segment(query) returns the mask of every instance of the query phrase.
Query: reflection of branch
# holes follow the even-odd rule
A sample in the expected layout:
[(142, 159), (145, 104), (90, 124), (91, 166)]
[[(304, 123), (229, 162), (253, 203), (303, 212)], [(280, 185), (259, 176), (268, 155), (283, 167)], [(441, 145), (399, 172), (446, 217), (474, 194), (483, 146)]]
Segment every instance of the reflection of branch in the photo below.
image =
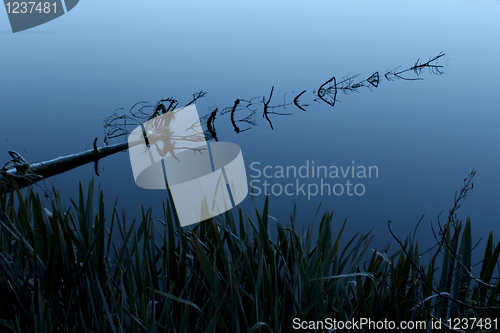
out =
[[(0, 185), (9, 184), (13, 178), (20, 184), (27, 185), (56, 174), (64, 172), (80, 165), (92, 162), (96, 163), (100, 159), (128, 148), (127, 142), (108, 146), (108, 140), (111, 139), (127, 137), (134, 128), (156, 118), (160, 115), (176, 110), (179, 103), (175, 98), (166, 98), (153, 105), (143, 100), (133, 105), (128, 114), (120, 115), (117, 108), (109, 117), (104, 119), (105, 147), (98, 148), (95, 140), (93, 150), (66, 156), (53, 160), (41, 163), (26, 163), (19, 154), (12, 153), (13, 160), (0, 169)], [(269, 118), (269, 114), (282, 115), (288, 115), (292, 113), (280, 113), (275, 110), (292, 105), (303, 111), (308, 104), (299, 105), (299, 99), (305, 94), (306, 90), (297, 95), (292, 102), (287, 103), (284, 95), (282, 104), (270, 105), (274, 92), (274, 85), (268, 97), (254, 97), (249, 100), (236, 99), (233, 106), (222, 109), (220, 116), (230, 112), (231, 123), (236, 133), (244, 132), (256, 125), (255, 116), (258, 108), (263, 107), (263, 116), (274, 130), (274, 126)], [(313, 90), (320, 100), (331, 106), (335, 105), (338, 90), (346, 93), (358, 91), (361, 87), (374, 88), (378, 87), (380, 80), (379, 73), (377, 71), (365, 80), (355, 82), (357, 75), (343, 78), (338, 83), (335, 76), (323, 83), (317, 91)], [(198, 121), (188, 127), (197, 133), (180, 137), (170, 137), (171, 140), (182, 140), (190, 142), (195, 142), (213, 139), (218, 141), (215, 125), (218, 107), (209, 114), (201, 118), (209, 130), (204, 132), (199, 128), (202, 124)], [(442, 52), (423, 64), (418, 61), (406, 70), (398, 70), (399, 66), (384, 75), (389, 82), (395, 79), (412, 80), (421, 80), (421, 78), (408, 78), (402, 74), (413, 71), (418, 77), (424, 68), (429, 68), (431, 73), (439, 75), (443, 74), (442, 65), (437, 65), (437, 61), (446, 54)], [(201, 90), (191, 95), (193, 96), (186, 106), (193, 104), (199, 99), (206, 96), (206, 92)], [(155, 135), (164, 135), (153, 132), (143, 136), (147, 144), (155, 142)], [(157, 144), (156, 148), (159, 154), (174, 153), (175, 148), (160, 148)], [(236, 119), (236, 111), (246, 110), (250, 112), (244, 118)], [(239, 129), (237, 122), (245, 122), (251, 126), (244, 129)], [(154, 127), (169, 127), (160, 118)], [(465, 196), (461, 193), (458, 197), (458, 202)], [(453, 214), (450, 212), (450, 224), (453, 220)], [(95, 166), (97, 174), (97, 163)]]
[(252, 110), (247, 106), (247, 107), (251, 112), (245, 117), (235, 121), (240, 122), (245, 122), (253, 126), (257, 126), (256, 125), (255, 119), (256, 109)]
[[(132, 129), (146, 121), (176, 109), (179, 102), (175, 99), (173, 97), (159, 100), (155, 106), (151, 105), (149, 102), (143, 101), (137, 103), (133, 105), (129, 112), (131, 115), (119, 115), (116, 111), (124, 109), (122, 108), (115, 110), (112, 115), (104, 119), (104, 124), (105, 136), (104, 141), (107, 146), (108, 140), (129, 135)], [(201, 89), (199, 92), (192, 94), (192, 99), (186, 106), (190, 105), (207, 94)], [(154, 108), (153, 112), (148, 110)]]
[[(233, 107), (225, 107), (221, 112), (221, 116), (230, 112), (231, 122), (236, 133), (244, 132), (250, 129), (250, 127), (244, 129), (240, 129), (237, 125), (238, 122), (245, 122), (253, 126), (257, 125), (253, 120), (254, 114), (255, 116), (255, 111), (250, 108), (253, 104), (252, 102), (253, 98), (248, 101), (239, 99), (235, 100)], [(249, 115), (244, 118), (240, 119), (235, 119), (235, 115), (237, 111), (245, 110), (246, 109), (251, 111)], [(246, 106), (241, 104), (246, 103)]]
[(385, 77), (388, 81), (392, 81), (395, 79), (410, 80), (424, 80), (418, 77), (416, 78), (410, 78), (402, 76), (404, 73), (412, 71), (418, 76), (422, 73), (423, 68), (429, 68), (430, 72), (436, 75), (441, 75), (445, 73), (442, 70), (443, 66), (435, 64), (439, 58), (443, 57), (446, 53), (440, 52), (437, 56), (430, 58), (430, 60), (424, 63), (419, 63), (420, 59), (417, 60), (415, 64), (411, 67), (401, 71), (398, 71), (400, 65), (392, 70), (386, 72)]
[(355, 83), (355, 79), (360, 75), (349, 76), (342, 78), (341, 81), (337, 81), (335, 77), (334, 77), (323, 83), (320, 87), (317, 92), (317, 96), (323, 101), (330, 105), (330, 106), (334, 106), (337, 99), (337, 92), (340, 91), (344, 92), (345, 94), (353, 92), (357, 92), (362, 87), (368, 87), (366, 88), (378, 87), (379, 81), (379, 74), (380, 73), (376, 72), (366, 79)]
[[(299, 105), (298, 99), (301, 98), (299, 97), (307, 91), (305, 90), (303, 91), (298, 95), (294, 98), (293, 102), (295, 106), (296, 106), (303, 111), (306, 111), (303, 107)], [(304, 106), (309, 106), (308, 104), (304, 104)]]
[[(179, 150), (182, 149), (183, 151), (188, 150), (189, 150), (193, 151), (194, 155), (197, 152), (201, 154), (203, 154), (203, 151), (208, 151), (208, 148), (199, 148), (187, 147), (181, 146), (183, 147), (176, 147), (172, 148), (175, 150)], [(176, 157), (174, 156), (173, 156), (174, 158)]]
[(358, 89), (364, 86), (363, 81), (357, 82), (359, 83), (354, 83), (354, 80), (360, 75), (358, 74), (353, 76), (343, 78), (341, 81), (336, 83), (336, 86), (337, 90), (340, 90), (347, 94), (347, 93), (352, 92), (357, 92)]
[(268, 115), (268, 106), (271, 100), (273, 94), (274, 86), (272, 88), (268, 99), (266, 103), (265, 100), (264, 96), (263, 98), (264, 108), (263, 117), (265, 116), (270, 125), (272, 130), (274, 129), (272, 123), (269, 118)]
[(379, 74), (380, 73), (376, 72), (370, 76), (366, 81), (374, 87), (378, 87), (379, 81)]
[[(159, 111), (162, 110), (161, 114), (164, 114), (170, 111), (172, 111), (176, 109), (178, 105), (178, 101), (172, 98), (167, 98), (169, 99), (162, 99), (158, 102), (153, 115), (148, 118), (151, 119), (155, 117), (160, 114)], [(168, 107), (165, 107), (164, 102), (168, 102), (169, 103)]]
[(430, 60), (423, 64), (419, 64), (419, 58), (417, 61), (414, 66), (409, 69), (412, 70), (416, 73), (414, 74), (420, 75), (423, 68), (429, 68), (433, 74), (439, 75), (443, 74), (442, 70), (443, 66), (434, 64), (431, 63), (436, 62), (437, 62), (437, 60), (445, 55), (442, 51), (438, 55), (430, 59)]
[(263, 97), (262, 102), (264, 107), (263, 116), (264, 117), (266, 118), (270, 125), (272, 130), (274, 129), (271, 121), (269, 118), (269, 114), (284, 115), (291, 115), (291, 113), (281, 113), (274, 111), (274, 109), (281, 108), (286, 108), (286, 106), (293, 104), (291, 103), (287, 103), (285, 99), (286, 95), (285, 93), (284, 99), (282, 104), (280, 104), (272, 106), (269, 105), (273, 94), (274, 89), (273, 85), (268, 99), (266, 103), (265, 97)]
[(208, 130), (212, 138), (216, 141), (218, 141), (217, 135), (216, 133), (214, 121), (218, 110), (218, 108), (215, 108), (214, 112), (213, 110), (212, 112), (208, 118), (207, 122), (206, 122)]
[(241, 100), (240, 99), (236, 99), (234, 104), (231, 110), (231, 122), (233, 126), (236, 133), (239, 133), (248, 130), (249, 128), (242, 130), (238, 127), (235, 120), (234, 115), (236, 111), (236, 109), (239, 104)]
[(238, 99), (236, 99), (232, 108), (231, 115), (231, 121), (236, 133), (239, 133), (240, 131), (239, 127), (236, 124), (234, 119), (234, 115), (236, 108), (240, 102), (240, 100)]
[(104, 125), (103, 127), (106, 133), (104, 141), (107, 146), (108, 142), (108, 139), (112, 139), (128, 135), (130, 131), (127, 129), (130, 125), (137, 126), (142, 123), (136, 119), (130, 117), (126, 115), (119, 115), (116, 111), (124, 109), (122, 108), (116, 110), (108, 117), (104, 119)]
[[(336, 79), (337, 78), (333, 77), (332, 78), (321, 85), (317, 92), (317, 96), (322, 100), (333, 107), (335, 104), (337, 92), (337, 86)], [(333, 98), (332, 96), (330, 101), (325, 98), (327, 96), (330, 96), (333, 94)], [(331, 84), (332, 80), (333, 82), (333, 87)], [(324, 87), (328, 85), (327, 89)], [(332, 92), (333, 89), (333, 93)]]
[(188, 106), (192, 104), (198, 100), (199, 99), (205, 97), (206, 94), (207, 93), (202, 90), (199, 91), (199, 92), (192, 94), (192, 100), (184, 106)]
[[(285, 99), (287, 94), (283, 96), (284, 101), (276, 105), (271, 105), (271, 100), (274, 94), (274, 85), (268, 97), (264, 96), (253, 97), (249, 100), (237, 99), (231, 107), (224, 108), (219, 112), (220, 117), (230, 112), (230, 120), (235, 132), (240, 133), (256, 126), (255, 116), (258, 109), (263, 108), (263, 116), (269, 122), (271, 129), (275, 129), (269, 114), (284, 115), (289, 115), (292, 113), (282, 113), (278, 112), (281, 108), (285, 109), (292, 104), (302, 111), (306, 111), (309, 104), (300, 104), (299, 99), (304, 97), (307, 90), (301, 92), (288, 104)], [(131, 116), (125, 115), (119, 115), (116, 111), (109, 117), (105, 119), (105, 144), (110, 139), (126, 136), (130, 133), (130, 126), (137, 126), (148, 120), (177, 108), (178, 101), (173, 98), (161, 99), (154, 107), (149, 102), (140, 102), (134, 105), (130, 111)], [(313, 89), (313, 94), (317, 95), (316, 102), (322, 101), (333, 107), (337, 100), (338, 90), (346, 93), (357, 92), (364, 87), (369, 89), (378, 88), (380, 81), (380, 75), (378, 70), (362, 81), (356, 81), (359, 75), (345, 76), (338, 81), (334, 75), (317, 89)], [(437, 61), (446, 55), (441, 51), (437, 56), (432, 57), (426, 62), (421, 64), (419, 60), (412, 66), (404, 70), (399, 70), (399, 67), (385, 73), (385, 77), (389, 82), (396, 79), (409, 80), (423, 80), (419, 77), (413, 78), (404, 75), (411, 72), (419, 76), (424, 68), (429, 68), (432, 74), (441, 75), (443, 66), (437, 64)], [(218, 108), (199, 119), (209, 129), (204, 132), (207, 140), (213, 139), (218, 141), (215, 125)], [(191, 95), (193, 99), (185, 105), (191, 105), (199, 99), (206, 96), (206, 92), (201, 90)], [(246, 117), (240, 118), (235, 114), (240, 111), (248, 111)], [(242, 129), (238, 126), (238, 122), (244, 122), (251, 126)], [(148, 109), (155, 110), (151, 113)]]

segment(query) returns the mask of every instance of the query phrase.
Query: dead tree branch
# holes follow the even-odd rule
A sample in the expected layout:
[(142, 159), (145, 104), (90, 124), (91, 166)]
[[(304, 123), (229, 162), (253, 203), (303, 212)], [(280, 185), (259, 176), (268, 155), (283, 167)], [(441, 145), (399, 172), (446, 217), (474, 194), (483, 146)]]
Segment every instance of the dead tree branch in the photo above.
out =
[[(445, 53), (441, 52), (436, 56), (432, 57), (425, 63), (420, 63), (420, 59), (418, 59), (413, 66), (408, 68), (404, 70), (399, 70), (400, 66), (386, 72), (385, 77), (388, 81), (392, 81), (396, 79), (409, 80), (407, 81), (418, 80), (424, 80), (418, 76), (420, 76), (424, 68), (428, 68), (431, 73), (437, 75), (441, 75), (445, 73), (442, 70), (443, 66), (437, 64), (439, 59), (445, 56)], [(417, 77), (410, 78), (412, 77), (403, 76), (403, 74), (413, 72)]]
[(82, 165), (94, 162), (96, 170), (98, 161), (103, 158), (128, 149), (128, 142), (123, 142), (114, 145), (101, 147), (75, 154), (60, 157), (43, 162), (29, 163), (17, 153), (11, 151), (11, 156), (15, 156), (12, 160), (7, 163), (4, 167), (0, 169), (0, 187), (9, 189), (14, 180), (20, 187), (25, 187), (52, 176), (66, 172)]
[[(133, 105), (128, 114), (119, 114), (122, 109), (117, 109), (108, 117), (104, 119), (104, 140), (105, 146), (98, 148), (96, 139), (94, 141), (93, 150), (86, 151), (53, 159), (45, 162), (29, 163), (19, 154), (13, 151), (9, 152), (12, 158), (5, 166), (0, 169), (0, 186), (9, 186), (14, 179), (20, 186), (26, 186), (54, 175), (62, 173), (82, 165), (93, 162), (96, 174), (98, 174), (97, 162), (101, 159), (117, 152), (127, 150), (127, 142), (109, 145), (109, 139), (125, 139), (134, 128), (160, 115), (177, 109), (179, 103), (174, 97), (159, 100), (154, 106), (144, 100)], [(261, 106), (263, 109), (263, 116), (274, 130), (274, 126), (269, 115), (291, 115), (291, 113), (278, 112), (279, 108), (285, 109), (292, 104), (302, 111), (310, 104), (300, 104), (298, 99), (303, 97), (308, 90), (304, 90), (295, 97), (292, 102), (287, 102), (285, 93), (282, 102), (276, 105), (270, 105), (274, 92), (274, 85), (268, 97), (254, 97), (248, 100), (236, 99), (233, 106), (224, 108), (219, 114), (217, 106), (201, 119), (208, 130), (203, 132), (206, 140), (218, 140), (215, 125), (215, 121), (225, 114), (230, 112), (230, 120), (235, 132), (240, 133), (248, 130), (257, 125), (255, 119), (256, 112)], [(354, 82), (358, 75), (345, 77), (337, 82), (335, 75), (322, 84), (317, 90), (313, 89), (313, 94), (317, 95), (316, 101), (322, 101), (333, 107), (336, 103), (338, 90), (345, 93), (356, 92), (363, 87), (370, 89), (378, 87), (380, 80), (379, 73), (375, 72), (365, 80)], [(428, 62), (422, 63), (418, 60), (413, 66), (401, 71), (397, 67), (393, 70), (386, 72), (385, 76), (388, 81), (392, 81), (396, 79), (410, 80), (422, 78), (410, 78), (402, 75), (411, 71), (419, 77), (424, 68), (428, 68), (432, 74), (443, 75), (442, 66), (436, 63), (446, 54), (441, 52), (436, 56), (430, 58)], [(191, 95), (191, 100), (185, 105), (187, 106), (206, 96), (206, 92), (202, 90)], [(237, 118), (236, 112), (248, 111), (247, 115), (241, 118)], [(250, 126), (243, 129), (238, 126), (242, 121)], [(460, 200), (465, 193), (461, 193), (457, 199)], [(190, 137), (184, 137), (183, 140), (189, 141)], [(449, 219), (453, 219), (451, 211)]]

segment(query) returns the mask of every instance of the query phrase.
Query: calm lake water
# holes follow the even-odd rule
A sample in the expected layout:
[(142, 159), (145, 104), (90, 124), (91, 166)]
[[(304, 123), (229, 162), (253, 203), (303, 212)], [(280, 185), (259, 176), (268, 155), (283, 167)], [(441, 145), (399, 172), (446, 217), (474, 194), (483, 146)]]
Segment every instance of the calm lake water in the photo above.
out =
[[(337, 225), (348, 219), (348, 235), (373, 229), (375, 247), (392, 241), (386, 225), (389, 219), (396, 234), (402, 238), (413, 230), (420, 217), (425, 215), (417, 237), (427, 244), (433, 243), (429, 224), (443, 211), (442, 221), (453, 204), (454, 192), (459, 189), (472, 169), (477, 171), (472, 190), (459, 211), (459, 218), (472, 217), (474, 238), (486, 237), (492, 229), (499, 240), (500, 192), (500, 118), (498, 105), (500, 38), (500, 1), (382, 1), (372, 2), (300, 1), (207, 2), (197, 1), (173, 2), (82, 1), (69, 13), (44, 25), (12, 35), (6, 13), (0, 10), (0, 163), (9, 161), (8, 150), (15, 150), (31, 161), (41, 161), (89, 149), (95, 137), (103, 144), (103, 119), (122, 106), (125, 113), (139, 100), (154, 103), (163, 98), (174, 97), (182, 104), (189, 101), (192, 93), (202, 90), (208, 94), (195, 104), (201, 117), (215, 108), (231, 107), (236, 99), (261, 101), (274, 88), (271, 104), (287, 103), (305, 89), (300, 101), (306, 112), (292, 105), (275, 111), (293, 115), (270, 115), (274, 131), (258, 109), (255, 119), (256, 126), (236, 135), (228, 114), (218, 116), (215, 126), (220, 141), (234, 142), (241, 147), (249, 179), (255, 181), (262, 194), (253, 197), (253, 204), (260, 208), (264, 201), (264, 180), (275, 195), (289, 183), (288, 194), (270, 196), (270, 215), (286, 223), (295, 203), (301, 226), (308, 226), (321, 203), (320, 214), (332, 210)], [(96, 178), (104, 192), (109, 212), (115, 200), (126, 210), (129, 221), (137, 214), (141, 203), (153, 206), (159, 218), (165, 192), (140, 189), (134, 184), (128, 153), (120, 153), (100, 161), (101, 176)], [(335, 107), (315, 100), (314, 91), (333, 76), (338, 80), (360, 74), (353, 83), (364, 80), (376, 72), (381, 75), (377, 88), (367, 83), (350, 94), (338, 93)], [(85, 184), (94, 176), (93, 165), (87, 165), (51, 179), (46, 184), (49, 188), (53, 183), (65, 198), (76, 197), (79, 179)], [(398, 72), (413, 66), (418, 59), (424, 63), (441, 52), (446, 53), (438, 62), (445, 74), (437, 76), (424, 68), (418, 81), (386, 80), (385, 73), (399, 66)], [(314, 165), (339, 170), (340, 178), (302, 177), (276, 178), (280, 166), (312, 171)], [(340, 195), (323, 193), (308, 197), (307, 189), (327, 183)], [(371, 178), (357, 178), (361, 166), (373, 171)], [(252, 199), (250, 194), (240, 206), (251, 215)], [(356, 167), (356, 174), (340, 175), (349, 168)], [(417, 78), (410, 70), (404, 77)]]

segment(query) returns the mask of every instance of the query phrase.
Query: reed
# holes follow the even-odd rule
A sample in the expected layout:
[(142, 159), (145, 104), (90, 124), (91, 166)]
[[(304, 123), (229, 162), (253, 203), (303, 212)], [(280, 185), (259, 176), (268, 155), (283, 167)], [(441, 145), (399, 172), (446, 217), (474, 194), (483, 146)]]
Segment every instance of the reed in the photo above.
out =
[[(231, 211), (190, 228), (181, 228), (173, 205), (168, 201), (163, 205), (163, 219), (154, 219), (151, 208), (143, 208), (141, 216), (127, 226), (116, 206), (106, 215), (101, 191), (95, 191), (91, 181), (85, 194), (80, 183), (78, 200), (65, 209), (57, 191), (53, 192), (48, 214), (38, 194), (29, 188), (24, 196), (16, 189), (0, 193), (0, 330), (17, 332), (292, 332), (295, 317), (311, 325), (327, 318), (342, 320), (359, 319), (409, 321), (454, 318), (500, 318), (499, 289), (497, 264), (500, 251), (500, 243), (494, 244), (493, 234), (489, 234), (478, 278), (471, 274), (472, 229), (470, 220), (449, 222), (440, 227), (437, 239), (438, 244), (427, 263), (421, 262), (418, 242), (409, 236), (403, 240), (396, 239), (397, 247), (393, 252), (390, 245), (372, 250), (370, 233), (356, 235), (348, 240), (343, 240), (344, 222), (338, 233), (332, 230), (333, 213), (324, 213), (319, 226), (319, 235), (313, 237), (310, 227), (298, 232), (295, 209), (287, 226), (268, 218), (268, 199), (252, 220), (239, 210), (234, 216)], [(270, 235), (271, 228), (277, 228), (276, 237)]]

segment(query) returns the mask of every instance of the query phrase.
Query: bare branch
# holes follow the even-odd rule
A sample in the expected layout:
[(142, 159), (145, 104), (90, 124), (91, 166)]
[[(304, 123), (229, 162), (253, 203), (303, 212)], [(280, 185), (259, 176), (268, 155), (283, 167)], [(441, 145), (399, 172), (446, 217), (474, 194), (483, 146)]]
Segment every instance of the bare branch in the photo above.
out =
[[(303, 107), (299, 105), (299, 101), (297, 100), (307, 91), (305, 90), (303, 91), (294, 98), (293, 102), (297, 107), (303, 111), (306, 111)], [(304, 104), (303, 106), (309, 106), (308, 104)]]

